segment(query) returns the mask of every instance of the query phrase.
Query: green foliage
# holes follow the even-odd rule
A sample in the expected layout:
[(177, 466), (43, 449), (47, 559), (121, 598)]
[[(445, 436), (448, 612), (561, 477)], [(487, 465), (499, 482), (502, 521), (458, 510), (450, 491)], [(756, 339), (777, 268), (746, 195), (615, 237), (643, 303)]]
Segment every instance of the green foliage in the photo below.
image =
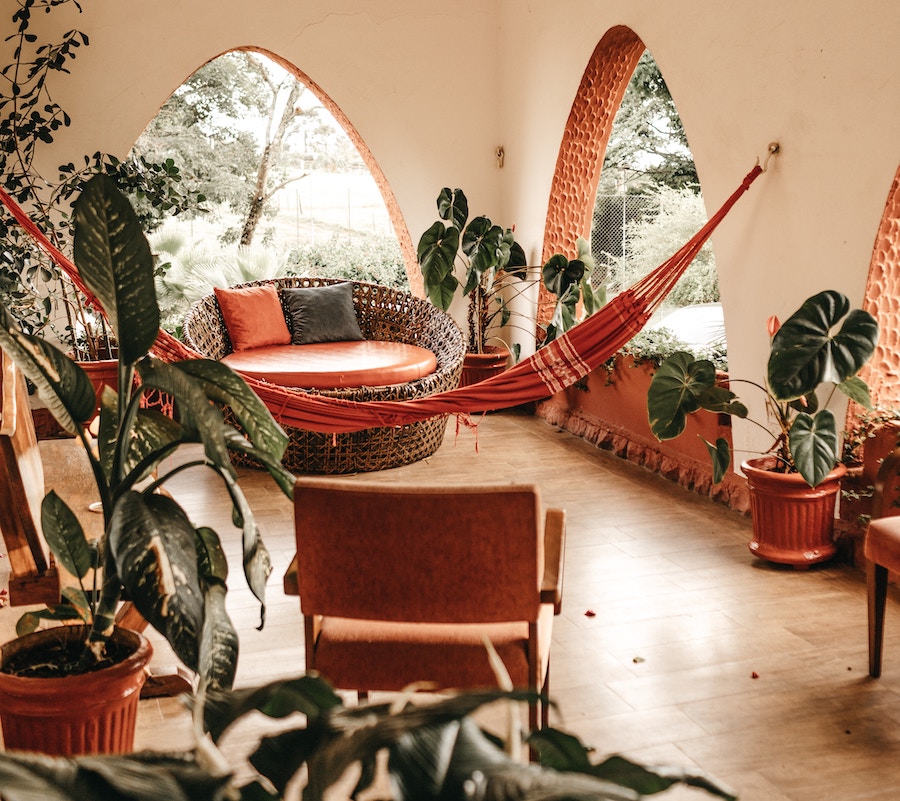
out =
[(188, 244), (186, 237), (167, 227), (149, 238), (156, 258), (155, 284), (163, 328), (176, 335), (180, 334), (184, 318), (192, 303), (213, 292), (213, 287), (226, 287), (246, 282), (271, 278), (285, 274), (286, 266), (285, 259), (269, 248), (257, 245), (247, 246), (225, 246), (204, 242)]
[[(102, 395), (96, 449), (84, 430), (95, 413), (94, 389), (80, 366), (47, 341), (22, 331), (5, 308), (0, 307), (0, 344), (36, 388), (60, 424), (82, 442), (93, 473), (104, 516), (104, 535), (99, 543), (88, 543), (76, 517), (52, 491), (42, 503), (42, 522), (55, 558), (73, 574), (79, 585), (66, 591), (67, 603), (28, 618), (22, 626), (31, 627), (43, 619), (70, 620), (73, 608), (92, 624), (82, 663), (87, 666), (101, 657), (113, 626), (116, 609), (125, 592), (145, 619), (166, 637), (178, 657), (201, 676), (202, 685), (228, 687), (233, 680), (237, 656), (237, 635), (224, 607), (227, 564), (217, 533), (207, 528), (196, 529), (175, 501), (155, 491), (186, 468), (199, 464), (213, 470), (227, 486), (234, 506), (233, 518), (243, 531), (245, 578), (264, 610), (265, 579), (271, 569), (269, 558), (229, 457), (232, 448), (256, 457), (286, 494), (292, 493), (293, 477), (279, 465), (288, 439), (260, 400), (237, 374), (219, 362), (200, 360), (165, 363), (147, 355), (159, 331), (159, 312), (155, 297), (152, 254), (133, 209), (108, 176), (97, 175), (88, 182), (75, 203), (75, 258), (83, 281), (104, 307), (119, 345), (117, 392), (106, 386)], [(203, 443), (203, 457), (157, 475), (163, 462), (184, 443)], [(170, 395), (176, 406), (176, 420), (141, 406), (143, 394), (152, 390)], [(82, 583), (90, 567), (99, 566), (104, 582), (98, 594)], [(246, 438), (224, 422), (221, 406), (229, 406)]]
[(358, 232), (352, 234), (336, 233), (323, 242), (303, 244), (292, 249), (287, 257), (287, 271), (290, 275), (341, 278), (375, 283), (404, 290), (409, 290), (409, 283), (398, 242), (394, 237), (365, 234)]
[[(247, 690), (228, 692), (211, 690), (195, 717), (211, 735), (184, 757), (146, 752), (129, 755), (64, 759), (0, 752), (0, 781), (6, 801), (52, 798), (58, 801), (105, 801), (113, 796), (124, 801), (164, 798), (200, 801), (277, 801), (288, 796), (288, 784), (305, 767), (304, 801), (319, 801), (332, 796), (349, 769), (358, 768), (359, 778), (352, 797), (374, 788), (378, 753), (387, 751), (385, 769), (395, 801), (445, 801), (477, 797), (486, 801), (521, 801), (525, 799), (581, 799), (585, 801), (634, 801), (681, 784), (733, 801), (736, 796), (707, 776), (677, 769), (646, 767), (616, 755), (594, 763), (592, 751), (572, 735), (552, 728), (529, 734), (528, 743), (540, 756), (541, 764), (525, 764), (508, 756), (501, 741), (480, 729), (470, 715), (488, 703), (534, 701), (533, 694), (490, 690), (451, 695), (436, 702), (411, 704), (396, 708), (382, 702), (346, 707), (323, 678), (306, 676)], [(280, 720), (297, 711), (306, 717), (305, 728), (284, 728), (280, 733), (264, 737), (250, 758), (251, 769), (238, 780), (216, 746), (225, 732), (249, 712)]]
[[(34, 164), (41, 145), (52, 144), (57, 134), (72, 123), (69, 115), (53, 98), (52, 81), (71, 71), (71, 63), (89, 42), (88, 35), (76, 29), (68, 30), (52, 42), (42, 41), (30, 28), (33, 14), (39, 11), (48, 13), (63, 5), (82, 11), (77, 0), (18, 0), (12, 19), (14, 32), (5, 40), (13, 44), (13, 60), (0, 70), (0, 128), (0, 185), (26, 208), (38, 226), (62, 252), (69, 252), (71, 227), (69, 204), (87, 178), (99, 173), (113, 176), (119, 186), (142, 204), (142, 222), (149, 227), (164, 213), (176, 213), (203, 203), (204, 197), (181, 186), (182, 174), (171, 158), (156, 162), (138, 157), (121, 160), (110, 154), (97, 153), (83, 158), (83, 163), (61, 165), (55, 180), (40, 174)], [(77, 292), (41, 250), (4, 214), (0, 214), (0, 239), (5, 243), (0, 257), (0, 300), (28, 332), (35, 333), (46, 327), (55, 313), (65, 314), (65, 331), (59, 332), (74, 349), (80, 341), (93, 345), (97, 319), (86, 311)], [(89, 358), (98, 355), (92, 348)]]
[[(609, 259), (607, 282), (612, 292), (616, 293), (628, 287), (670, 257), (706, 223), (707, 217), (702, 197), (689, 189), (673, 189), (662, 186), (652, 191), (653, 206), (657, 209), (655, 213), (627, 222), (625, 226), (626, 256)], [(711, 244), (707, 242), (697, 255), (688, 269), (667, 298), (667, 305), (678, 307), (699, 303), (718, 302), (720, 298), (715, 260)]]
[[(751, 421), (775, 437), (769, 452), (776, 456), (782, 471), (799, 473), (810, 486), (817, 486), (840, 460), (839, 439), (833, 413), (826, 406), (836, 388), (868, 410), (872, 405), (866, 385), (856, 374), (874, 353), (878, 335), (877, 321), (866, 311), (851, 308), (846, 297), (832, 289), (813, 295), (780, 327), (776, 318), (769, 321), (773, 333), (764, 385), (717, 375), (711, 361), (697, 360), (687, 353), (676, 353), (660, 365), (648, 391), (648, 410), (652, 432), (661, 440), (674, 438), (684, 431), (687, 415), (701, 410), (747, 417), (747, 409), (731, 389), (739, 383), (752, 385), (764, 393), (768, 419), (775, 421), (774, 432), (765, 424)], [(722, 480), (732, 458), (726, 442), (720, 439), (716, 444), (706, 443), (714, 462), (714, 481)], [(825, 402), (816, 392), (831, 387)]]
[(603, 173), (610, 177), (620, 168), (627, 169), (630, 181), (670, 187), (674, 189), (694, 188), (699, 185), (696, 170), (679, 115), (664, 78), (650, 52), (645, 50), (635, 69), (614, 120), (603, 166)]

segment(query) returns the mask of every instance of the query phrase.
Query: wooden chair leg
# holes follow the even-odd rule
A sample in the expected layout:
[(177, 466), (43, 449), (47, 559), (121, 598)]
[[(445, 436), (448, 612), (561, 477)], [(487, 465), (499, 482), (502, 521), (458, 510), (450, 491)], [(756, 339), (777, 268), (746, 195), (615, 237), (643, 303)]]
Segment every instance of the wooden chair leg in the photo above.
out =
[(867, 566), (868, 627), (869, 657), (869, 675), (874, 678), (881, 677), (884, 624), (888, 578), (888, 568), (870, 561)]
[(541, 692), (545, 700), (541, 701), (541, 728), (544, 729), (548, 728), (549, 724), (549, 683), (549, 665), (548, 663), (546, 670), (543, 686)]

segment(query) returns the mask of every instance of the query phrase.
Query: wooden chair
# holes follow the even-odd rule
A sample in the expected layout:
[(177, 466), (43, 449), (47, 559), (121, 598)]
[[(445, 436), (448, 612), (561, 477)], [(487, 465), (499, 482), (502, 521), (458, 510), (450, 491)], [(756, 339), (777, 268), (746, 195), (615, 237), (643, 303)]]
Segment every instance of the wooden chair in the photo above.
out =
[[(560, 613), (565, 527), (564, 511), (550, 509), (543, 515), (537, 486), (418, 487), (330, 478), (299, 478), (295, 486), (296, 572), (289, 569), (285, 582), (286, 592), (299, 594), (305, 625), (306, 669), (320, 672), (340, 689), (355, 690), (363, 697), (370, 691), (398, 691), (416, 682), (431, 682), (434, 689), (496, 687), (484, 642), (487, 638), (497, 650), (515, 686), (549, 691), (549, 654), (553, 615)], [(548, 704), (536, 704), (530, 708), (530, 727), (547, 724)]]
[(881, 676), (885, 610), (889, 573), (900, 573), (900, 448), (896, 448), (882, 463), (875, 481), (871, 520), (867, 528), (864, 545), (864, 552), (867, 562), (868, 633), (869, 651), (869, 675), (875, 678)]
[(0, 534), (9, 558), (9, 597), (11, 606), (58, 602), (60, 597), (60, 580), (56, 568), (50, 564), (40, 531), (40, 508), (44, 493), (44, 476), (41, 455), (36, 438), (25, 379), (5, 352), (0, 351)]

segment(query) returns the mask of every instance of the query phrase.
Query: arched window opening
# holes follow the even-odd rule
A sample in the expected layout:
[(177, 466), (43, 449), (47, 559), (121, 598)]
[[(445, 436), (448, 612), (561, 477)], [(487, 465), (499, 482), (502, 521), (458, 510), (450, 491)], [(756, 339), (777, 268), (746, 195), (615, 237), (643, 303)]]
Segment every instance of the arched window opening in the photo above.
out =
[(405, 265), (393, 224), (395, 218), (385, 200), (382, 176), (371, 169), (374, 161), (335, 104), (307, 77), (259, 51), (239, 50), (226, 53), (204, 64), (173, 93), (134, 144), (133, 155), (153, 161), (170, 161), (180, 173), (180, 184), (206, 197), (201, 209), (174, 217), (162, 209), (140, 209), (154, 230), (150, 238), (160, 264), (157, 284), (165, 327), (176, 334), (188, 305), (219, 286), (284, 275), (311, 275), (363, 280), (404, 288), (409, 286)]
[[(667, 259), (708, 220), (694, 163), (678, 111), (658, 66), (649, 50), (645, 50), (633, 73), (613, 123), (596, 194), (591, 231), (592, 251), (599, 268), (605, 272), (608, 293), (617, 294)], [(711, 358), (721, 367), (725, 367), (725, 336), (715, 260), (711, 245), (707, 243), (644, 332), (631, 343), (635, 351), (664, 355), (680, 348)]]

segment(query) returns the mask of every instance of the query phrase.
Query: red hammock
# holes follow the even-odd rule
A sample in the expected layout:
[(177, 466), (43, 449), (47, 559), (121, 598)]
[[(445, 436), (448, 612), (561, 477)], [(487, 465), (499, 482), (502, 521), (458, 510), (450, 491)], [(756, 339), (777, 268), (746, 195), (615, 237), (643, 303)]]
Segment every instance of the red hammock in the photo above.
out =
[[(479, 383), (425, 397), (402, 401), (353, 401), (320, 396), (282, 387), (245, 376), (246, 383), (252, 387), (282, 425), (330, 433), (351, 432), (368, 428), (405, 425), (442, 414), (483, 412), (510, 407), (542, 399), (571, 385), (601, 365), (641, 330), (725, 216), (763, 170), (758, 164), (747, 175), (740, 186), (698, 232), (670, 258), (632, 286), (613, 298), (586, 320), (509, 370)], [(83, 283), (74, 264), (56, 248), (8, 194), (0, 188), (0, 199), (17, 221), (98, 309), (103, 308)], [(166, 361), (199, 358), (198, 354), (162, 329), (153, 349), (155, 355)]]

